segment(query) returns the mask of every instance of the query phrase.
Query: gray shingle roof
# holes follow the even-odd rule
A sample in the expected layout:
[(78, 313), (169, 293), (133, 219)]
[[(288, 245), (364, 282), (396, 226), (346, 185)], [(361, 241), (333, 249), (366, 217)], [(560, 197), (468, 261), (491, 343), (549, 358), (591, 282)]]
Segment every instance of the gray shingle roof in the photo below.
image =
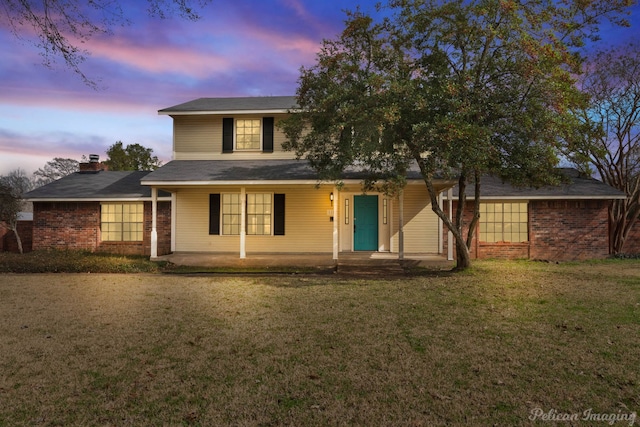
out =
[[(31, 201), (46, 200), (79, 200), (138, 199), (151, 197), (151, 190), (148, 185), (152, 183), (209, 182), (288, 181), (318, 181), (318, 175), (305, 160), (183, 160), (170, 162), (155, 171), (118, 171), (78, 172), (24, 194), (24, 198)], [(489, 176), (484, 177), (482, 183), (482, 198), (487, 199), (513, 198), (528, 199), (600, 199), (625, 198), (623, 193), (593, 178), (582, 176), (575, 169), (562, 169), (563, 173), (569, 178), (569, 182), (557, 187), (550, 186), (537, 189), (513, 187), (497, 178)], [(343, 179), (364, 179), (363, 173), (356, 171), (346, 172)], [(408, 175), (409, 179), (421, 179), (419, 172), (413, 169)], [(467, 187), (467, 197), (473, 198), (473, 184)], [(159, 197), (166, 197), (170, 194), (160, 190)], [(454, 197), (457, 198), (457, 186), (454, 190)]]
[[(173, 160), (143, 178), (142, 182), (146, 184), (153, 183), (208, 182), (281, 181), (318, 181), (318, 175), (306, 160)], [(353, 170), (343, 173), (343, 179), (352, 179), (361, 180), (367, 177), (361, 171)], [(418, 170), (411, 170), (408, 175), (408, 179), (421, 179)]]
[(205, 112), (216, 113), (220, 113), (230, 111), (273, 111), (277, 110), (282, 111), (298, 108), (295, 96), (271, 96), (269, 97), (245, 97), (223, 98), (201, 98), (159, 110), (159, 114), (172, 114)]
[[(140, 184), (140, 180), (151, 172), (147, 171), (101, 171), (99, 172), (77, 172), (26, 193), (23, 197), (31, 201), (44, 200), (77, 200), (81, 199), (92, 200), (119, 199), (130, 199), (151, 198), (151, 188)], [(164, 192), (158, 196), (164, 197), (170, 195)]]
[[(523, 187), (515, 187), (494, 176), (483, 176), (481, 182), (481, 199), (487, 199), (514, 198), (527, 199), (608, 199), (625, 198), (624, 193), (596, 179), (582, 175), (575, 169), (570, 168), (561, 168), (560, 171), (568, 178), (568, 182), (557, 186), (547, 186), (539, 188)], [(469, 184), (466, 190), (466, 194), (468, 198), (474, 198), (474, 184)], [(458, 199), (458, 188), (456, 185), (453, 190), (454, 199)]]

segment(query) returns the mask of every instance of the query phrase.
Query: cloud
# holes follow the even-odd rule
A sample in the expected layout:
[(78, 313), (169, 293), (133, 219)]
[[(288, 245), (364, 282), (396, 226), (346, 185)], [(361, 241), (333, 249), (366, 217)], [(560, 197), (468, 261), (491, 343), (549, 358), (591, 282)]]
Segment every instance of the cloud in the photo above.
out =
[(228, 69), (231, 63), (229, 58), (201, 48), (197, 50), (193, 48), (186, 48), (182, 46), (150, 45), (138, 43), (135, 39), (119, 37), (113, 37), (91, 41), (90, 48), (93, 58), (105, 60), (112, 62), (111, 67), (124, 66), (133, 68), (140, 71), (152, 74), (180, 74), (187, 75), (193, 78), (199, 78)]
[[(80, 160), (81, 156), (95, 152), (99, 147), (105, 147), (106, 141), (97, 135), (75, 134), (68, 132), (29, 132), (19, 133), (11, 129), (1, 128), (0, 133), (0, 151), (2, 155), (0, 159), (0, 176), (10, 171), (19, 168), (25, 169), (29, 173), (34, 171), (55, 157), (72, 158)], [(103, 148), (98, 151), (105, 151)]]

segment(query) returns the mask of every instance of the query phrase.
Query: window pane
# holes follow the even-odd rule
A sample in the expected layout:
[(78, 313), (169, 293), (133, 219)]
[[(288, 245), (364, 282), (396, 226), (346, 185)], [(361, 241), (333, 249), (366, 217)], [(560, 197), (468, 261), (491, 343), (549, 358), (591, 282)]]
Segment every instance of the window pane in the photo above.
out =
[(261, 119), (238, 119), (236, 122), (236, 148), (241, 150), (244, 149), (260, 149), (261, 137)]

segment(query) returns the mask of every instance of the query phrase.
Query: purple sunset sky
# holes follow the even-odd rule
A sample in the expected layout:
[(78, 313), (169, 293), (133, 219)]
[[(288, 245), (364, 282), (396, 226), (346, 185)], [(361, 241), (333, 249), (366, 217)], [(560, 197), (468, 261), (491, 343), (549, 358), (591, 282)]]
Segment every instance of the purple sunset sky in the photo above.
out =
[[(294, 95), (300, 66), (312, 65), (323, 38), (334, 38), (342, 29), (345, 9), (355, 9), (358, 4), (363, 11), (374, 13), (376, 0), (283, 0), (237, 1), (214, 0), (201, 11), (202, 19), (194, 23), (180, 19), (155, 20), (142, 13), (147, 2), (138, 1), (141, 10), (130, 26), (116, 27), (113, 34), (93, 38), (86, 47), (92, 53), (81, 68), (91, 78), (99, 80), (100, 90), (90, 88), (60, 62), (54, 69), (44, 67), (38, 50), (26, 41), (17, 39), (0, 23), (0, 43), (3, 47), (3, 59), (0, 68), (0, 176), (19, 167), (31, 173), (55, 157), (80, 159), (82, 155), (98, 154), (104, 159), (106, 149), (120, 139), (126, 144), (138, 143), (150, 148), (165, 162), (170, 161), (172, 146), (172, 123), (169, 117), (157, 115), (157, 110), (201, 97)], [(640, 12), (630, 16), (631, 28), (603, 28), (601, 48), (631, 40), (640, 33), (636, 25)]]

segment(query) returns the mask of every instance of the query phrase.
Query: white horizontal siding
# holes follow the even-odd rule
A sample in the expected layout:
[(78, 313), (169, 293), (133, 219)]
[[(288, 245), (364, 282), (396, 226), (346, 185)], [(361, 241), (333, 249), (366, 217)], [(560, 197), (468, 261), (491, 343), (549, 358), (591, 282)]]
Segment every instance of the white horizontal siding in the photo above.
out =
[[(404, 249), (405, 253), (437, 253), (439, 247), (438, 218), (432, 210), (428, 193), (426, 186), (406, 186), (404, 192), (404, 201), (403, 205), (404, 221)], [(399, 244), (398, 240), (399, 208), (398, 201), (396, 198), (393, 202), (393, 234), (392, 236), (394, 252), (398, 252)]]
[[(333, 187), (326, 186), (316, 189), (313, 185), (284, 187), (264, 186), (246, 186), (246, 193), (285, 193), (285, 236), (246, 236), (246, 253), (268, 252), (293, 253), (297, 252), (320, 253), (330, 253), (332, 249), (332, 241), (333, 224), (326, 213), (331, 207), (329, 195)], [(240, 187), (211, 187), (202, 189), (179, 189), (176, 194), (176, 251), (195, 252), (239, 252), (240, 235), (229, 236), (209, 235), (209, 195), (215, 193), (233, 192), (240, 193)]]
[(277, 126), (277, 122), (286, 115), (279, 115), (271, 115), (275, 118), (274, 139), (274, 153), (264, 153), (260, 151), (252, 151), (248, 152), (236, 151), (232, 153), (222, 153), (222, 122), (223, 116), (215, 115), (196, 115), (174, 116), (174, 160), (224, 160), (281, 159), (295, 159), (295, 153), (282, 151), (282, 145), (287, 138)]

